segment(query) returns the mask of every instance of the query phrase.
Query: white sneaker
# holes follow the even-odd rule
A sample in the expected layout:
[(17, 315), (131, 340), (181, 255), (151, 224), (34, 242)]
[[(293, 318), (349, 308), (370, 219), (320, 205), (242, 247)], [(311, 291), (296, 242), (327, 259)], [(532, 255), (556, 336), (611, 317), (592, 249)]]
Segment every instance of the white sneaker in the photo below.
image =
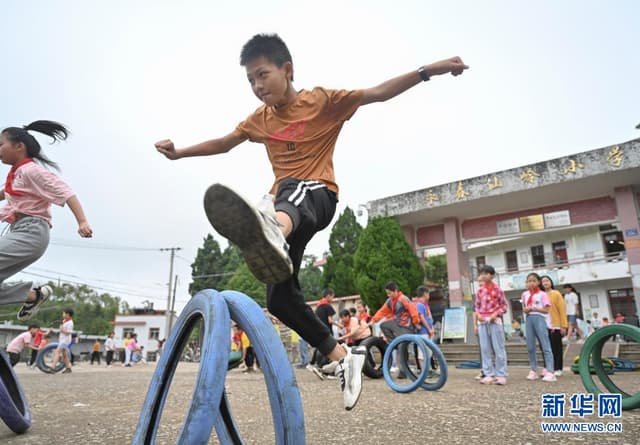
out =
[(362, 370), (366, 355), (366, 346), (359, 346), (351, 349), (347, 348), (347, 356), (340, 360), (334, 374), (340, 379), (341, 388), (343, 393), (344, 403), (345, 410), (350, 410), (354, 408), (360, 396), (362, 389)]
[(325, 380), (327, 378), (326, 377), (316, 366), (309, 364), (306, 367), (306, 369), (313, 373), (315, 375), (321, 380)]
[(538, 379), (538, 375), (537, 375), (536, 371), (532, 370), (530, 370), (526, 378), (528, 380), (536, 380)]
[(250, 202), (227, 186), (220, 184), (214, 184), (207, 189), (204, 199), (205, 212), (215, 230), (234, 244), (238, 246), (250, 270), (257, 279), (268, 284), (275, 284), (285, 281), (290, 278), (293, 272), (293, 266), (289, 254), (289, 247), (275, 216), (275, 210), (272, 205), (264, 205), (259, 209)]
[(563, 371), (561, 370), (555, 370), (553, 374), (557, 377), (559, 377), (563, 375)]
[(337, 361), (333, 361), (321, 367), (321, 371), (326, 374), (330, 374), (332, 375), (334, 374), (339, 362)]
[(398, 367), (392, 366), (390, 369), (391, 374), (392, 373), (396, 373), (399, 372), (399, 368)]
[(36, 300), (33, 302), (25, 302), (22, 306), (17, 316), (18, 320), (27, 320), (31, 318), (35, 313), (37, 313), (41, 305), (52, 295), (53, 291), (51, 287), (47, 285), (45, 285), (34, 289), (36, 293)]

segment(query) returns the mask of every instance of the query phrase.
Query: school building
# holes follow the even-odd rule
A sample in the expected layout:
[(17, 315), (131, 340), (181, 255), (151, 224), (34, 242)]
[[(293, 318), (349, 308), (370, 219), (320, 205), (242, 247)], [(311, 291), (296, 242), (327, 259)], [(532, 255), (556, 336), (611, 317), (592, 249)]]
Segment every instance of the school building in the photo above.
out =
[(582, 316), (589, 320), (594, 312), (611, 320), (620, 311), (629, 322), (637, 325), (640, 295), (640, 138), (630, 141), (538, 163), (383, 198), (368, 203), (369, 217), (390, 216), (398, 220), (408, 241), (422, 259), (435, 249), (445, 249), (447, 253), (450, 306), (471, 305), (476, 286), (477, 268), (488, 263), (498, 271), (496, 280), (506, 293), (509, 303), (505, 324), (521, 315), (520, 297), (524, 289), (526, 275), (532, 271), (551, 277), (561, 292), (564, 284), (571, 283), (580, 294)]

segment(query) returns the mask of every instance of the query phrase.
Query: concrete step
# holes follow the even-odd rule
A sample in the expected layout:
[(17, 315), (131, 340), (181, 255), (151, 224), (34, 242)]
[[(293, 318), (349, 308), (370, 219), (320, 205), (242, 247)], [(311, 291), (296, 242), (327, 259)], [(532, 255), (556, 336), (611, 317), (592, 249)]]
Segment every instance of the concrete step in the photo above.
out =
[[(476, 361), (480, 360), (479, 344), (460, 344), (446, 343), (438, 345), (446, 358), (448, 363), (455, 364), (465, 361)], [(613, 341), (609, 341), (604, 344), (602, 351), (602, 357), (618, 357), (628, 359), (640, 364), (640, 345), (635, 343), (622, 343)], [(525, 343), (516, 343), (508, 342), (505, 346), (509, 366), (529, 366), (527, 347)], [(563, 343), (564, 355), (563, 353), (564, 361), (567, 365), (573, 364), (575, 357), (580, 355), (583, 343), (572, 342), (570, 343)], [(543, 359), (538, 345), (536, 349), (538, 363), (542, 363)]]

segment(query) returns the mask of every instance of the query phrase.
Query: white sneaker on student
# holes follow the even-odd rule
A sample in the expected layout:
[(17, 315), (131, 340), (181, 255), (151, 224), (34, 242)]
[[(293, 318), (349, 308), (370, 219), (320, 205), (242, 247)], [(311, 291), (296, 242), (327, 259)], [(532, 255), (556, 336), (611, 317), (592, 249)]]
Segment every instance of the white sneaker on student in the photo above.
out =
[(321, 371), (326, 374), (330, 374), (332, 375), (334, 374), (339, 362), (337, 361), (333, 361), (321, 367)]
[(362, 346), (351, 348), (345, 348), (347, 351), (347, 356), (340, 360), (334, 374), (339, 378), (343, 395), (345, 410), (351, 410), (356, 404), (360, 396), (362, 389), (362, 370), (366, 355), (366, 347)]
[(285, 281), (290, 278), (293, 272), (293, 266), (289, 254), (289, 248), (280, 226), (276, 219), (275, 209), (270, 205), (261, 203), (260, 209), (232, 189), (222, 184), (214, 184), (207, 189), (204, 199), (205, 212), (215, 230), (239, 248), (250, 270), (257, 279), (268, 284), (275, 284)]
[(51, 287), (46, 285), (39, 287), (33, 289), (36, 293), (36, 300), (32, 302), (27, 302), (23, 304), (17, 316), (18, 320), (27, 320), (31, 318), (35, 313), (37, 313), (41, 305), (52, 295), (53, 291)]
[(326, 378), (326, 376), (314, 365), (308, 364), (306, 367), (307, 370), (311, 372), (319, 378), (319, 379), (324, 381)]

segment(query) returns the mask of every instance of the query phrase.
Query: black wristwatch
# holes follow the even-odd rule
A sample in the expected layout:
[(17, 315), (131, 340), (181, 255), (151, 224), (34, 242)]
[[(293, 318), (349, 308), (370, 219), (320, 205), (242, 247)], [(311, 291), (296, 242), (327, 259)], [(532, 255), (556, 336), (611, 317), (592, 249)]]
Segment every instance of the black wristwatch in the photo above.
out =
[(424, 82), (428, 81), (430, 78), (431, 77), (427, 74), (424, 66), (421, 66), (417, 71), (421, 78)]

